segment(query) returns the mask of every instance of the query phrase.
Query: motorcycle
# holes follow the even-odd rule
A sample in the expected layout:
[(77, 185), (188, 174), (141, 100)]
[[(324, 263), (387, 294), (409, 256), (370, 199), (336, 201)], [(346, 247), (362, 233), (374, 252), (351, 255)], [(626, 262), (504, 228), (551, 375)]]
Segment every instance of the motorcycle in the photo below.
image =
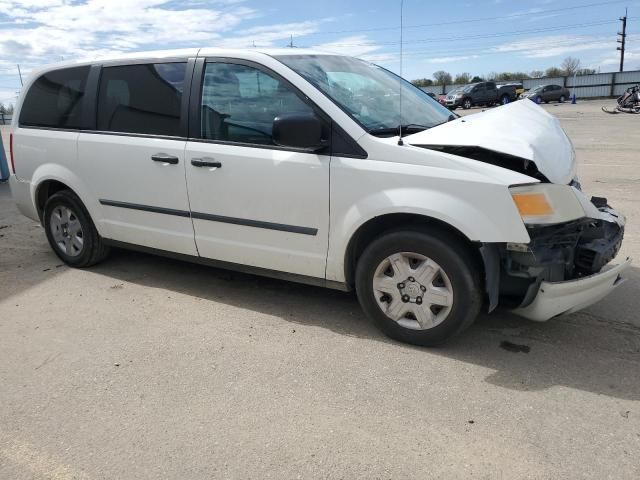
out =
[(635, 86), (628, 88), (624, 94), (617, 99), (617, 105), (614, 110), (609, 110), (605, 107), (602, 107), (602, 111), (609, 114), (626, 113), (632, 113), (636, 114), (640, 113), (640, 85), (635, 85)]

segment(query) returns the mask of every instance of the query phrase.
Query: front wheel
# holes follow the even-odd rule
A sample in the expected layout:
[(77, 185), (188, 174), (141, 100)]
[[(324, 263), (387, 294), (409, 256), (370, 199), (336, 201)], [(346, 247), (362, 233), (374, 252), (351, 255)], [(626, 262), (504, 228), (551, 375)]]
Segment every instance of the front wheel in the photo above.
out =
[(467, 98), (468, 99), (465, 99), (462, 106), (463, 106), (463, 109), (467, 110), (471, 108), (472, 107), (472, 103), (471, 99)]
[(564, 103), (565, 101), (565, 96), (563, 95), (561, 95), (559, 99), (559, 103)]
[(62, 190), (51, 196), (47, 201), (44, 209), (43, 222), (47, 238), (56, 255), (68, 265), (75, 267), (87, 267), (98, 263), (108, 255), (109, 250), (98, 233), (86, 209), (79, 198), (69, 190)]
[(364, 311), (387, 335), (401, 341), (424, 346), (434, 346), (442, 343), (471, 324), (478, 314), (482, 304), (480, 273), (466, 245), (446, 234), (411, 231), (399, 231), (389, 233), (377, 239), (366, 248), (358, 262), (356, 273), (356, 288), (359, 300)]

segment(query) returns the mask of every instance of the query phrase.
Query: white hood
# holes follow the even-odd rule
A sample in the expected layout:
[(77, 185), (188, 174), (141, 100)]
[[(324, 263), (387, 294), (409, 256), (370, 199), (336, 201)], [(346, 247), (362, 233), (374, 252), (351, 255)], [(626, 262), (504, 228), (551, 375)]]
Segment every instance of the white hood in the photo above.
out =
[(416, 146), (425, 145), (478, 147), (518, 157), (534, 162), (538, 170), (552, 183), (567, 184), (575, 177), (576, 169), (574, 148), (561, 126), (558, 120), (539, 106), (528, 100), (522, 100), (480, 113), (460, 118), (441, 125), (406, 137), (405, 142)]

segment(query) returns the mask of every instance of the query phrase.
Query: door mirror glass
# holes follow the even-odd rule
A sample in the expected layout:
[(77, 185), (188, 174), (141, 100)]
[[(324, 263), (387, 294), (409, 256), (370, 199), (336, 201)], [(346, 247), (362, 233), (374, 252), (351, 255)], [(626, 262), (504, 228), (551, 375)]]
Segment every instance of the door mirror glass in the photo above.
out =
[(284, 113), (274, 118), (272, 129), (273, 140), (276, 145), (293, 148), (297, 148), (309, 151), (317, 151), (325, 147), (327, 142), (322, 137), (323, 124), (319, 118), (313, 113)]

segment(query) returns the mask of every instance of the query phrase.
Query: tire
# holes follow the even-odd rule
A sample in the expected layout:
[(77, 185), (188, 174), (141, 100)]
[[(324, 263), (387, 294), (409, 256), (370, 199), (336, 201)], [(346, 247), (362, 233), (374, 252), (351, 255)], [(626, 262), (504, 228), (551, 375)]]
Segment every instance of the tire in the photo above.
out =
[(464, 99), (464, 100), (462, 105), (463, 109), (467, 110), (471, 108), (472, 107), (472, 103), (471, 99), (468, 98)]
[(559, 98), (559, 103), (564, 103), (565, 101), (565, 96), (563, 95), (562, 94)]
[(500, 100), (500, 103), (503, 105), (505, 105), (509, 103), (509, 96), (507, 95), (503, 95)]
[(69, 190), (62, 190), (51, 196), (47, 201), (44, 208), (43, 224), (49, 244), (59, 258), (66, 264), (73, 267), (81, 268), (88, 267), (100, 262), (108, 256), (109, 248), (100, 237), (90, 216), (79, 198)]
[[(433, 346), (440, 345), (472, 324), (481, 309), (483, 297), (479, 269), (466, 245), (447, 233), (402, 230), (388, 233), (376, 239), (365, 249), (358, 262), (356, 270), (356, 289), (359, 301), (364, 311), (386, 335), (400, 341), (423, 346)], [(404, 267), (391, 267), (390, 256), (396, 265), (404, 265), (400, 258), (412, 258)], [(436, 303), (427, 301), (430, 292)], [(389, 317), (383, 308), (391, 312)], [(396, 319), (392, 318), (394, 311)]]

